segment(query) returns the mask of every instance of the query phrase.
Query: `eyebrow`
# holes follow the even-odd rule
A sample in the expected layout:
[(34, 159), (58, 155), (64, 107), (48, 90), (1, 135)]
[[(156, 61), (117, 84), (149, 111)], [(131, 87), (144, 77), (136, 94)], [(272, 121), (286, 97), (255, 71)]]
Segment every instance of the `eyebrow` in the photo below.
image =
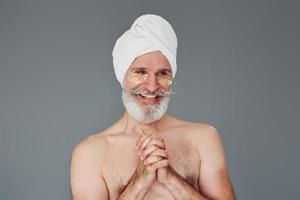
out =
[(162, 72), (161, 71), (172, 73), (173, 72), (169, 69), (162, 69), (158, 71)]
[[(140, 67), (136, 66), (137, 67), (133, 67), (132, 70), (143, 70), (147, 71), (148, 70), (144, 67)], [(173, 72), (169, 69), (165, 68), (162, 69), (158, 70), (159, 72), (164, 71), (171, 73)]]
[(145, 70), (147, 69), (143, 67), (139, 67), (135, 66), (137, 67), (132, 67), (132, 70)]

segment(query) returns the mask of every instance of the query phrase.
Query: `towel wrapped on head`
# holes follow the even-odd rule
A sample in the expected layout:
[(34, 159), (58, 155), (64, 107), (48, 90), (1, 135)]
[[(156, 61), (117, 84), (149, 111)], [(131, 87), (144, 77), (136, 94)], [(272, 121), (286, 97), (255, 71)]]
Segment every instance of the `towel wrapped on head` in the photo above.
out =
[(169, 62), (171, 66), (172, 70), (172, 76), (174, 79), (177, 69), (176, 59), (177, 51), (177, 38), (175, 33), (172, 27), (166, 20), (161, 17), (157, 15), (150, 14), (146, 14), (137, 18), (132, 25), (131, 28), (118, 38), (116, 42), (112, 53), (113, 59), (113, 63), (116, 76), (122, 87), (123, 87), (123, 80), (126, 73), (129, 67), (136, 57), (146, 53), (159, 50), (165, 55)]

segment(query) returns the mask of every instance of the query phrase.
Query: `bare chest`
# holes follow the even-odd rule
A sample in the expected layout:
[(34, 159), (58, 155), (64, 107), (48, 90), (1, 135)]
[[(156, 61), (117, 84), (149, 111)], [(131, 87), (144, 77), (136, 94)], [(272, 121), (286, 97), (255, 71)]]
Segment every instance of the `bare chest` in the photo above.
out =
[[(129, 143), (125, 144), (116, 146), (112, 146), (107, 153), (105, 161), (103, 167), (103, 175), (107, 185), (110, 195), (110, 199), (116, 199), (122, 192), (129, 182), (133, 175), (136, 169), (138, 162), (138, 157), (136, 153), (135, 145)], [(197, 190), (199, 190), (198, 180), (199, 176), (200, 166), (199, 156), (196, 150), (192, 146), (187, 143), (169, 141), (167, 147), (170, 165), (183, 179)], [(159, 191), (163, 191), (168, 192), (161, 184), (156, 184), (153, 186), (153, 190), (150, 190), (148, 196), (153, 196), (155, 192)]]

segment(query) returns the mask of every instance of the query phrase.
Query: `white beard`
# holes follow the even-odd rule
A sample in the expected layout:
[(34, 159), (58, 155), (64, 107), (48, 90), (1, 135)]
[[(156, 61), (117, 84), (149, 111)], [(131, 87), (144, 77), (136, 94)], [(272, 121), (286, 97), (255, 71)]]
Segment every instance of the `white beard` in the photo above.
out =
[(168, 107), (169, 99), (170, 101), (170, 96), (162, 97), (162, 98), (158, 104), (152, 105), (140, 105), (135, 98), (135, 95), (131, 94), (130, 92), (126, 91), (123, 88), (122, 93), (122, 100), (125, 107), (128, 113), (136, 120), (144, 124), (152, 123), (153, 122), (160, 119), (165, 113)]

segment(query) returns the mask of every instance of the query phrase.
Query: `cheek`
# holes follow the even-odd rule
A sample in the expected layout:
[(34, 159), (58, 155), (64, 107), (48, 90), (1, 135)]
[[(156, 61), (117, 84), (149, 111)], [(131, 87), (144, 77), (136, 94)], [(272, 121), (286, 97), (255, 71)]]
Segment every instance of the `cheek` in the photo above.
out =
[(128, 78), (128, 82), (130, 82), (132, 84), (141, 84), (145, 79), (145, 78), (134, 76), (135, 77), (131, 77), (129, 80)]
[(147, 79), (147, 75), (142, 76), (140, 75), (132, 74), (128, 74), (127, 78), (126, 76), (124, 80), (125, 82), (125, 84), (124, 84), (126, 88), (131, 89), (141, 84)]
[(164, 78), (160, 78), (159, 77), (158, 82), (165, 90), (169, 91), (171, 88), (173, 83), (171, 78), (165, 77)]

